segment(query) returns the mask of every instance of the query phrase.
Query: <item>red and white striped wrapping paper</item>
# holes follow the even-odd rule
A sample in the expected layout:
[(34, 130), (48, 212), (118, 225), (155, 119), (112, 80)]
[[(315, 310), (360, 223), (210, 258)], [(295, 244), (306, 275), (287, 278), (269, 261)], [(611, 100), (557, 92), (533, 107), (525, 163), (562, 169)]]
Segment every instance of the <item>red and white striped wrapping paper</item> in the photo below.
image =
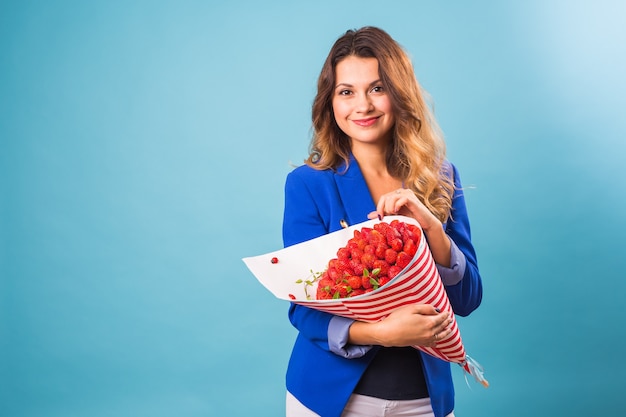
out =
[[(307, 289), (299, 280), (310, 280), (315, 273), (323, 272), (326, 268), (328, 261), (336, 256), (336, 251), (347, 243), (356, 230), (366, 227), (372, 227), (379, 220), (370, 220), (311, 240), (260, 256), (244, 258), (243, 261), (259, 281), (278, 298), (337, 315), (362, 321), (373, 322), (381, 320), (397, 308), (409, 304), (429, 304), (443, 311), (453, 313), (450, 303), (426, 241), (422, 235), (415, 255), (409, 265), (388, 283), (372, 292), (349, 298), (326, 300), (313, 300), (317, 283)], [(466, 354), (456, 320), (453, 315), (452, 332), (433, 347), (414, 346), (426, 353), (443, 360), (461, 365), (464, 370), (485, 386), (489, 385), (482, 375), (482, 368)], [(420, 226), (414, 219), (402, 216), (389, 216), (384, 218), (385, 223), (395, 219)]]

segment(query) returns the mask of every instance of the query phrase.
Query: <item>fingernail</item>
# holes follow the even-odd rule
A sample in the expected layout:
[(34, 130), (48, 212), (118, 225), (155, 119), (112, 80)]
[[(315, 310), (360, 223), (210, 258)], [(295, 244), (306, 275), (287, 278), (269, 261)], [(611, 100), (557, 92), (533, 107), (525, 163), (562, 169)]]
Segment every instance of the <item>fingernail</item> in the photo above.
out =
[(378, 216), (379, 221), (382, 221), (382, 217), (379, 213)]
[(436, 312), (439, 313), (441, 312), (439, 308), (435, 308)]

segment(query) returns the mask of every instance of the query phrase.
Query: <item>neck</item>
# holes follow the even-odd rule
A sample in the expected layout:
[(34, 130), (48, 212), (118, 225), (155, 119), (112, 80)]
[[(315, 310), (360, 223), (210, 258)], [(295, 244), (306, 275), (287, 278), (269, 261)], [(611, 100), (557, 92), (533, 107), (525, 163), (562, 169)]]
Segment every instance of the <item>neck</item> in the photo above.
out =
[(385, 194), (402, 187), (402, 181), (390, 175), (386, 163), (386, 147), (371, 145), (362, 145), (355, 148), (353, 145), (352, 151), (354, 156), (358, 163), (362, 174), (372, 197), (372, 201), (377, 204), (381, 197)]
[(360, 144), (360, 146), (352, 146), (352, 152), (355, 158), (358, 162), (361, 170), (382, 175), (387, 175), (386, 156), (386, 145), (385, 147), (375, 144)]

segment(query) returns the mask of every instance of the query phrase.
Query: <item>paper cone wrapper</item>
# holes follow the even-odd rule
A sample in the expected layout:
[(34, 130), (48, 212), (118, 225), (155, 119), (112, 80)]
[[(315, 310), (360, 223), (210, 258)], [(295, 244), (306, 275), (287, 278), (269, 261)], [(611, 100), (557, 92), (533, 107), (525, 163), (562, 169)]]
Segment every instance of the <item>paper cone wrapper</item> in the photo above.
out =
[[(463, 370), (472, 376), (485, 387), (489, 385), (483, 374), (483, 370), (479, 363), (467, 355), (461, 337), (450, 303), (425, 238), (422, 231), (416, 253), (410, 263), (388, 283), (371, 292), (349, 298), (326, 300), (316, 300), (317, 282), (307, 286), (306, 282), (314, 279), (316, 275), (326, 270), (330, 260), (337, 257), (337, 250), (345, 245), (354, 235), (354, 231), (367, 227), (372, 227), (381, 220), (370, 220), (305, 242), (259, 256), (243, 258), (243, 261), (261, 284), (278, 298), (332, 314), (367, 322), (375, 322), (382, 319), (399, 307), (409, 304), (429, 304), (444, 312), (449, 312), (453, 318), (452, 332), (433, 347), (413, 346), (425, 353), (446, 361), (459, 364)], [(422, 228), (416, 220), (403, 216), (386, 216), (383, 221), (389, 223), (396, 219)]]
[[(380, 320), (399, 307), (409, 304), (429, 304), (443, 311), (452, 313), (451, 306), (425, 238), (421, 235), (417, 250), (411, 262), (395, 277), (385, 285), (374, 291), (349, 298), (326, 300), (314, 300), (317, 284), (308, 285), (296, 281), (312, 280), (315, 274), (325, 271), (330, 260), (336, 257), (337, 250), (345, 245), (354, 235), (354, 230), (359, 230), (364, 227), (372, 227), (380, 220), (370, 220), (314, 239), (263, 255), (244, 258), (244, 262), (260, 283), (278, 298), (332, 314), (367, 322), (374, 322)], [(414, 346), (426, 353), (446, 361), (462, 364), (466, 361), (466, 354), (454, 314), (451, 333), (434, 347)], [(395, 219), (420, 226), (414, 219), (403, 216), (386, 216), (383, 221), (389, 223)], [(273, 257), (278, 262), (272, 263)]]

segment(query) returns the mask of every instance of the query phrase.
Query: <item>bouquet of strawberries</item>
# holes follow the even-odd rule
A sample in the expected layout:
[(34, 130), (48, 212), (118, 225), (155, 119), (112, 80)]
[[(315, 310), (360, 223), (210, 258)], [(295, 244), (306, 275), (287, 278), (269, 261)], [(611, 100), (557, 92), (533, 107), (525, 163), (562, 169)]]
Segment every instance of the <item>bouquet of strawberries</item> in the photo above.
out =
[[(430, 304), (442, 311), (453, 313), (446, 292), (419, 224), (412, 218), (401, 216), (388, 216), (386, 221), (372, 220), (267, 254), (242, 259), (263, 286), (279, 298), (322, 311), (362, 321), (373, 322), (383, 319), (396, 308), (412, 303)], [(480, 365), (466, 354), (456, 321), (453, 317), (452, 332), (433, 347), (414, 346), (426, 353), (446, 361), (458, 364), (484, 386), (488, 386)]]
[(316, 299), (333, 299), (353, 297), (375, 291), (389, 282), (403, 270), (409, 264), (416, 253), (421, 237), (421, 229), (415, 225), (395, 219), (389, 223), (380, 221), (371, 227), (363, 227), (354, 231), (353, 237), (349, 239), (346, 245), (338, 249), (335, 257), (330, 260), (326, 269), (317, 279)]

